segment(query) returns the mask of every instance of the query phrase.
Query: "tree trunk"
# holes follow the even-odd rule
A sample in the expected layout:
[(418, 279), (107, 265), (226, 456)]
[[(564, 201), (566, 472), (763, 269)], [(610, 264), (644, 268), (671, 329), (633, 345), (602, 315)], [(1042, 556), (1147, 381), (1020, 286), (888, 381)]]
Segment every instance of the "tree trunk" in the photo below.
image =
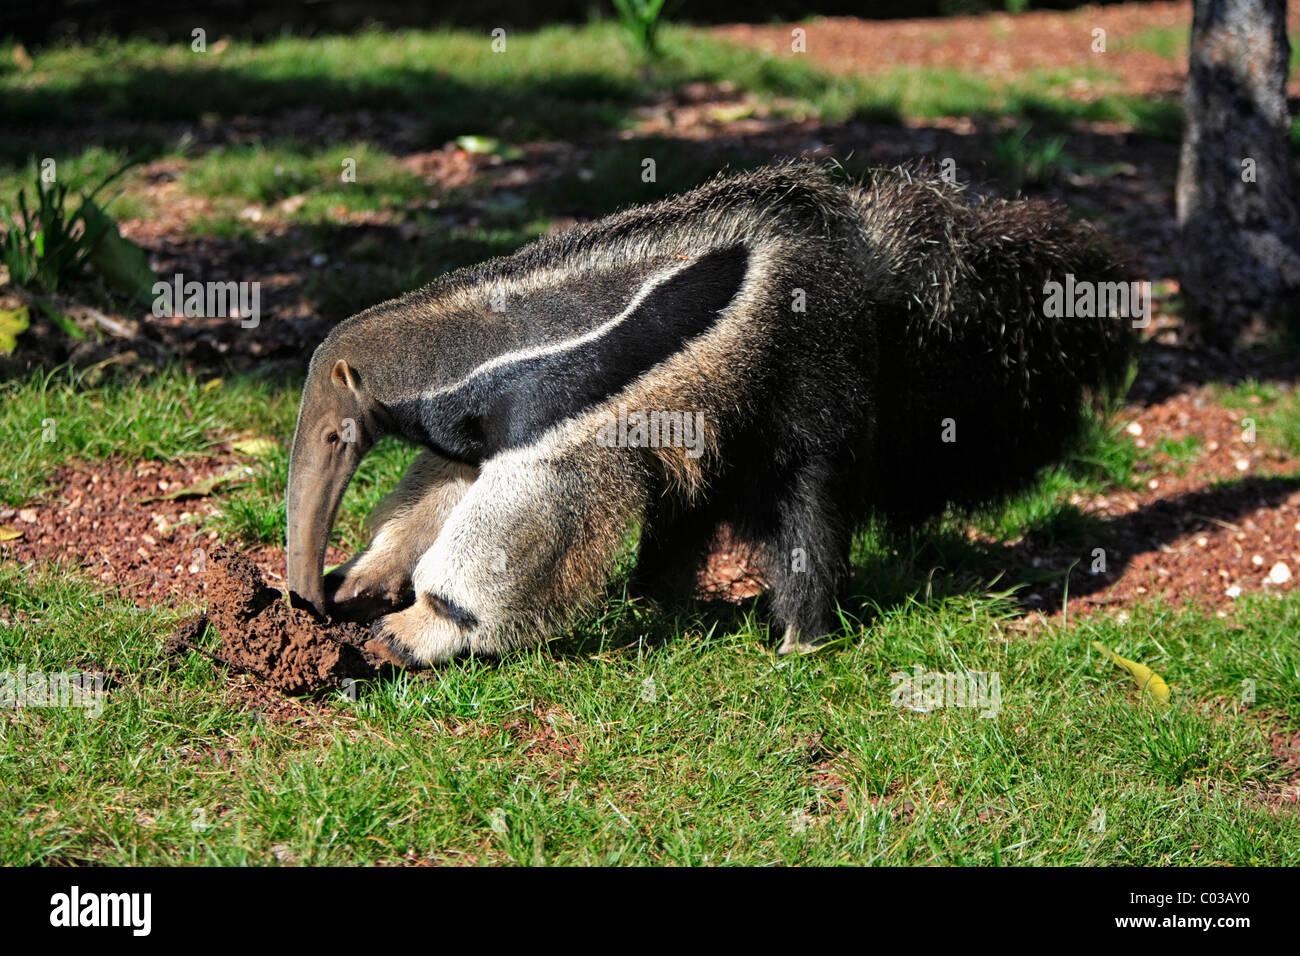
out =
[(1185, 123), (1177, 188), (1177, 215), (1180, 226), (1179, 265), (1188, 339), (1220, 347), (1251, 341), (1295, 321), (1300, 290), (1300, 216), (1288, 143), (1289, 127), (1286, 92), (1290, 47), (1286, 32), (1286, 0), (1195, 0), (1185, 101)]

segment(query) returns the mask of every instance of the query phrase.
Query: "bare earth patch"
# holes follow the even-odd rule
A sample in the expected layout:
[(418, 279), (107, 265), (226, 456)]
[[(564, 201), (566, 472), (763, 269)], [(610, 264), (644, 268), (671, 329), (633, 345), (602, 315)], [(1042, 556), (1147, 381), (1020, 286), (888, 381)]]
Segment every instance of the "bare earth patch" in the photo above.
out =
[[(1181, 92), (1187, 69), (1186, 53), (1168, 59), (1133, 44), (1146, 31), (1171, 28), (1190, 33), (1192, 4), (1186, 1), (1080, 7), (1072, 11), (1032, 11), (1016, 15), (990, 14), (929, 19), (872, 21), (849, 17), (819, 17), (797, 24), (732, 24), (714, 29), (715, 36), (779, 55), (793, 55), (791, 30), (798, 26), (806, 31), (806, 53), (818, 66), (843, 73), (874, 75), (902, 66), (948, 68), (1000, 80), (1013, 73), (1036, 69), (1094, 68), (1115, 75), (1101, 84), (1077, 77), (1070, 86), (1071, 97), (1088, 102), (1113, 91), (1139, 95), (1176, 95)], [(1105, 30), (1105, 51), (1094, 53), (1094, 30)], [(1292, 7), (1287, 18), (1290, 31), (1300, 28), (1300, 11)], [(1300, 90), (1300, 82), (1292, 80), (1292, 94)]]
[[(22, 532), (22, 539), (0, 542), (0, 560), (41, 561), (61, 559), (86, 570), (96, 581), (118, 586), (137, 604), (201, 597), (209, 552), (221, 543), (219, 534), (203, 527), (218, 506), (219, 498), (196, 496), (161, 499), (240, 465), (233, 455), (172, 462), (144, 461), (129, 465), (113, 458), (97, 464), (77, 462), (58, 468), (51, 479), (56, 491), (18, 509), (0, 508), (0, 522)], [(258, 545), (243, 550), (267, 579), (278, 586), (283, 583), (285, 560), (282, 547)], [(342, 551), (332, 547), (326, 557), (329, 564), (347, 560)]]
[[(1024, 599), (1027, 606), (1050, 614), (1061, 613), (1068, 596), (1069, 612), (1076, 615), (1103, 607), (1122, 610), (1158, 595), (1175, 604), (1194, 603), (1225, 615), (1232, 602), (1243, 593), (1291, 590), (1300, 571), (1300, 463), (1278, 450), (1250, 440), (1246, 420), (1263, 416), (1219, 405), (1207, 385), (1125, 413), (1126, 429), (1140, 447), (1155, 448), (1161, 439), (1199, 438), (1201, 444), (1189, 460), (1181, 462), (1159, 451), (1147, 462), (1143, 487), (1073, 501), (1085, 513), (1102, 519), (1104, 525), (1095, 540), (1074, 541), (1063, 547), (1023, 547), (1029, 568), (1061, 570), (1076, 562), (1066, 589), (1063, 580), (1035, 588)], [(1104, 550), (1105, 570), (1093, 571), (1096, 547)]]

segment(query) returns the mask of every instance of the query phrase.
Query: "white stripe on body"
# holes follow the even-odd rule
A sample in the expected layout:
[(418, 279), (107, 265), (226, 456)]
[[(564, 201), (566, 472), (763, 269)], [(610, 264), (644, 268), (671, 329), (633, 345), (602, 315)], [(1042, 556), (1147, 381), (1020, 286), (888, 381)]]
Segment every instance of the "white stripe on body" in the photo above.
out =
[(486, 360), (456, 382), (423, 393), (422, 398), (429, 399), (452, 393), (464, 387), (476, 378), (503, 366), (572, 350), (603, 337), (627, 319), (653, 290), (696, 261), (692, 260), (647, 279), (621, 313), (599, 326), (580, 335), (554, 343), (505, 353)]

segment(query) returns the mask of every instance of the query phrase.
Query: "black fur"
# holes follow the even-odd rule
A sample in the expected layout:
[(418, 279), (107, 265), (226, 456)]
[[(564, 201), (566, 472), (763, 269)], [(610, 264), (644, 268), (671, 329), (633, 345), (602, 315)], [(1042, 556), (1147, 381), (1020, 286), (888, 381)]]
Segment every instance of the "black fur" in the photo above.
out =
[[(682, 348), (688, 340), (708, 330), (742, 285), (749, 255), (742, 245), (706, 252), (650, 291), (626, 318), (600, 338), (557, 353), (533, 357), (481, 372), (450, 392), (397, 404), (398, 415), (419, 418), (430, 446), (451, 459), (475, 465), (502, 451), (530, 444), (546, 429), (603, 401)], [(573, 303), (539, 297), (522, 300), (509, 319), (534, 334), (543, 325), (540, 316), (573, 307)], [(619, 314), (607, 300), (602, 311), (584, 314), (585, 324), (597, 326)]]

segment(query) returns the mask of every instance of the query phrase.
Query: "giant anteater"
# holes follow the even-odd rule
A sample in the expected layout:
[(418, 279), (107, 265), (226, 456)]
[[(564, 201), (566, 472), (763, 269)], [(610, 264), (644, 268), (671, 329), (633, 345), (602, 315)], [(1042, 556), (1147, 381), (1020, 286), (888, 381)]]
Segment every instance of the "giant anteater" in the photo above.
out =
[[(414, 593), (414, 603), (376, 619), (373, 629), (405, 660), (427, 664), (465, 653), (494, 653), (540, 635), (600, 593), (632, 530), (642, 528), (636, 578), (649, 592), (666, 595), (688, 589), (721, 523), (751, 551), (768, 585), (783, 652), (814, 646), (834, 629), (836, 596), (846, 581), (851, 533), (870, 513), (910, 525), (953, 505), (973, 506), (1020, 489), (1076, 440), (1087, 395), (1117, 384), (1127, 366), (1129, 330), (1114, 317), (1050, 318), (1042, 305), (1045, 282), (1115, 280), (1118, 272), (1097, 233), (1053, 205), (1024, 201), (971, 202), (942, 178), (908, 170), (877, 172), (867, 184), (842, 184), (813, 163), (785, 163), (715, 180), (690, 192), (538, 240), (512, 255), (461, 270), (338, 324), (311, 358), (292, 451), (288, 495), (288, 578), (293, 591), (320, 610), (364, 607)], [(362, 553), (322, 579), (323, 554), (340, 500), (359, 460), (381, 434), (397, 434), (425, 449), (372, 517), (373, 540)]]

